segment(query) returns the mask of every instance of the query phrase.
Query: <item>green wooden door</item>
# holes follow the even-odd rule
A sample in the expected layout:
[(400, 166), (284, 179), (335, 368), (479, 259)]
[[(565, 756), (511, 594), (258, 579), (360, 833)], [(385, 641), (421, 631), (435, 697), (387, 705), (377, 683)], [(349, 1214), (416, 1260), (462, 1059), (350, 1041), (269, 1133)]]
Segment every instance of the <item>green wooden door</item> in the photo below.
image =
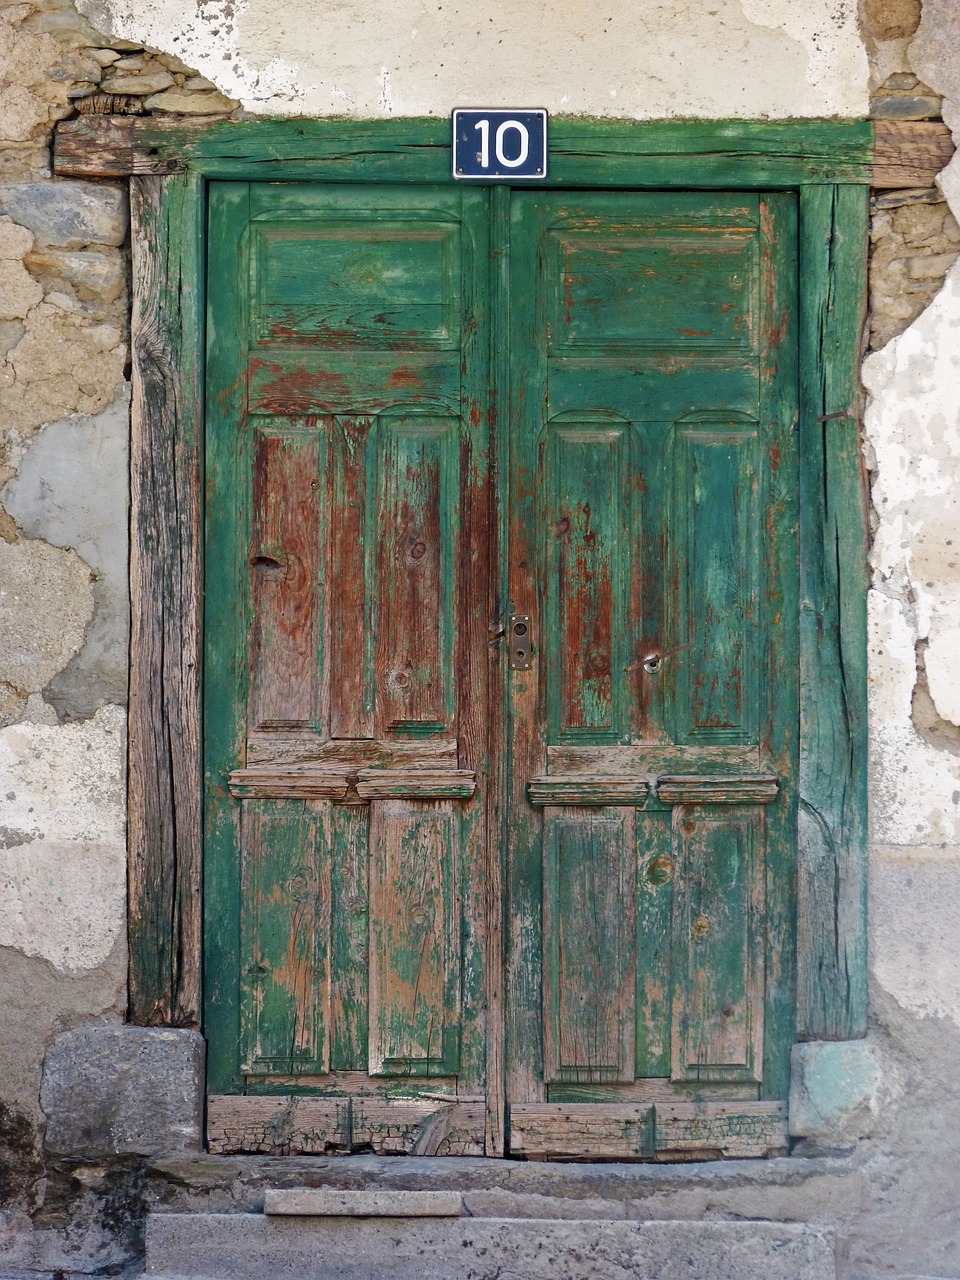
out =
[(510, 610), (529, 622), (533, 661), (510, 677), (510, 800), (507, 912), (507, 1094), (510, 1148), (515, 1154), (649, 1157), (667, 1150), (738, 1151), (738, 1134), (754, 1152), (781, 1148), (793, 1006), (793, 913), (798, 701), (795, 207), (791, 196), (527, 191), (514, 197), (511, 217)]
[[(644, 1158), (693, 1150), (755, 1155), (781, 1146), (791, 1024), (797, 710), (794, 204), (785, 196), (505, 192), (437, 186), (212, 183), (210, 200), (205, 563), (205, 1026), (209, 1044), (209, 1136), (212, 1150), (440, 1152)], [(528, 642), (512, 644), (508, 616), (524, 615)]]

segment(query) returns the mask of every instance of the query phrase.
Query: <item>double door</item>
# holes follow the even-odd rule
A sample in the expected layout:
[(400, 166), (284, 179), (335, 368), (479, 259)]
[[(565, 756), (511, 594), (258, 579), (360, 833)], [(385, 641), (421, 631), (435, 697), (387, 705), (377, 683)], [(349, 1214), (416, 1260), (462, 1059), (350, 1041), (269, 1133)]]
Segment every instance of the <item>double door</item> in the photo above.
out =
[(785, 1145), (785, 1102), (792, 1027), (798, 710), (795, 203), (785, 194), (467, 189), (455, 186), (213, 183), (209, 219), (205, 584), (205, 1026), (209, 1047), (209, 1138), (212, 1150), (404, 1152), (633, 1159), (778, 1151)]

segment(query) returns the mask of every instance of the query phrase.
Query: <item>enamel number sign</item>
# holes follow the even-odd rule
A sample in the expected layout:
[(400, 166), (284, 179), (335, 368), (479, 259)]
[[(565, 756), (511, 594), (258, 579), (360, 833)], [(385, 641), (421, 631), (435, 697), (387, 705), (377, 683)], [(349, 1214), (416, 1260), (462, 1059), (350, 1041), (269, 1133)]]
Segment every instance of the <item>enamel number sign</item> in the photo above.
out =
[(453, 178), (463, 180), (541, 180), (547, 177), (547, 112), (542, 109), (520, 109), (496, 110), (475, 108), (453, 110)]

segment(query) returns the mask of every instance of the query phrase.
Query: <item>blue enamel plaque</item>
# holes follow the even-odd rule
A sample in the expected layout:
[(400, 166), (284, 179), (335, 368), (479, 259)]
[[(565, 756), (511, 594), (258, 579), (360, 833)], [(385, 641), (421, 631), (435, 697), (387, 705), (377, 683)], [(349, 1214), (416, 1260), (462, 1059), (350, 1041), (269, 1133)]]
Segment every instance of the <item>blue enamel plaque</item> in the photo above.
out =
[(542, 109), (489, 110), (485, 109), (456, 109), (453, 113), (453, 178), (464, 180), (541, 180), (547, 177), (547, 112)]

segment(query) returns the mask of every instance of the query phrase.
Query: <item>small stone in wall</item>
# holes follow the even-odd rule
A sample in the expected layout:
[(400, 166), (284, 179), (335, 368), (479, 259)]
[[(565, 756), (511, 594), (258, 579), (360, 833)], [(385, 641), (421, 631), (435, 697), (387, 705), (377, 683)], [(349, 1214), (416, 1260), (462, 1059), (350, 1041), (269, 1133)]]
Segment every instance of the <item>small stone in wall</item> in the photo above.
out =
[(921, 0), (863, 0), (861, 12), (864, 25), (868, 34), (879, 40), (888, 40), (901, 39), (911, 36), (918, 28), (921, 14)]
[(158, 68), (148, 70), (129, 72), (122, 72), (104, 79), (101, 86), (104, 92), (119, 95), (147, 96), (167, 89), (174, 84), (174, 76), (165, 69)]
[(189, 115), (219, 115), (231, 113), (240, 104), (217, 92), (194, 93), (176, 89), (170, 89), (146, 99), (144, 104), (147, 110), (165, 113)]

